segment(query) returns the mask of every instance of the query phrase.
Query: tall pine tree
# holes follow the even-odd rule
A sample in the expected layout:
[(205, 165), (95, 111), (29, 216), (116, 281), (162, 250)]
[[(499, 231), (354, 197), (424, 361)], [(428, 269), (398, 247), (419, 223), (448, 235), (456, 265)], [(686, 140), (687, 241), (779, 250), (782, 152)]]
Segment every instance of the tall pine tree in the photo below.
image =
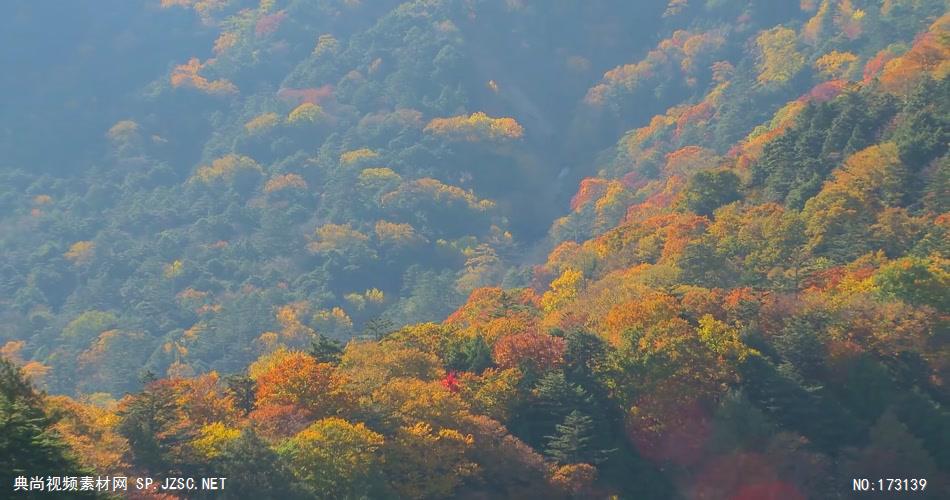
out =
[[(80, 476), (92, 474), (75, 461), (68, 447), (50, 427), (51, 423), (43, 408), (43, 396), (37, 393), (18, 368), (7, 360), (0, 358), (0, 481), (6, 491), (13, 486), (15, 477), (50, 476)], [(95, 498), (88, 492), (62, 492), (61, 498)]]

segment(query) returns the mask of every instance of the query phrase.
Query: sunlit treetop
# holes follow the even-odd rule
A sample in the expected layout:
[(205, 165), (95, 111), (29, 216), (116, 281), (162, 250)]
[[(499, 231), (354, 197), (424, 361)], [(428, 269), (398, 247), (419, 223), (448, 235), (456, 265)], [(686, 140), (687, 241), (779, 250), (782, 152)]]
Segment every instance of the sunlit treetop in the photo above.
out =
[(212, 95), (221, 96), (233, 95), (238, 93), (237, 87), (232, 83), (225, 79), (209, 80), (198, 73), (208, 65), (210, 61), (203, 64), (196, 58), (191, 58), (186, 64), (179, 65), (174, 68), (170, 77), (170, 82), (172, 86), (176, 88), (183, 87), (190, 87)]
[(139, 133), (140, 126), (134, 120), (122, 120), (113, 125), (107, 132), (107, 136), (110, 140), (117, 141), (123, 141)]
[(368, 148), (362, 148), (354, 150), (346, 151), (340, 155), (340, 161), (341, 165), (348, 166), (377, 158), (380, 156), (378, 152)]
[(805, 65), (805, 57), (796, 48), (798, 38), (794, 30), (782, 27), (778, 27), (761, 33), (755, 40), (760, 53), (759, 72), (758, 81), (763, 84), (778, 83), (785, 83), (797, 74)]
[(285, 190), (294, 189), (304, 190), (308, 188), (306, 181), (300, 175), (291, 173), (290, 174), (278, 175), (268, 180), (264, 187), (264, 193), (272, 193)]
[(950, 74), (950, 38), (947, 34), (950, 30), (950, 14), (945, 14), (931, 25), (928, 31), (918, 36), (910, 50), (902, 56), (892, 59), (886, 63), (879, 77), (882, 85), (889, 91), (904, 94), (914, 87), (921, 77), (928, 75), (938, 80), (945, 78)]
[(494, 118), (481, 111), (468, 116), (463, 115), (449, 118), (435, 118), (425, 127), (425, 131), (434, 134), (457, 140), (473, 142), (485, 140), (507, 140), (520, 139), (524, 133), (524, 129), (515, 119), (507, 117), (499, 118)]
[(689, 86), (695, 85), (694, 73), (714, 61), (708, 59), (714, 56), (726, 42), (725, 34), (719, 30), (696, 33), (684, 30), (677, 30), (671, 37), (660, 42), (657, 47), (649, 52), (645, 58), (638, 62), (619, 66), (606, 72), (603, 77), (602, 82), (589, 89), (585, 98), (585, 103), (596, 106), (604, 105), (614, 99), (647, 88), (652, 83), (664, 78), (675, 78), (684, 79)]
[(238, 34), (234, 32), (222, 32), (215, 41), (212, 49), (214, 54), (218, 56), (224, 53), (237, 44), (239, 40)]
[(393, 245), (397, 247), (410, 246), (418, 244), (427, 241), (424, 237), (418, 234), (413, 226), (407, 223), (396, 223), (380, 220), (375, 224), (375, 231), (378, 239), (381, 243)]
[(369, 168), (361, 170), (359, 177), (359, 183), (368, 187), (383, 185), (397, 184), (402, 181), (402, 177), (390, 168), (381, 167), (383, 168)]
[(313, 51), (313, 55), (318, 58), (328, 54), (336, 53), (340, 47), (339, 41), (331, 34), (323, 34), (318, 37), (316, 45)]
[(244, 127), (246, 132), (250, 135), (255, 135), (262, 134), (273, 128), (279, 124), (280, 119), (277, 113), (269, 112), (257, 116), (245, 123)]
[(840, 78), (854, 79), (857, 75), (859, 58), (855, 55), (849, 52), (832, 51), (820, 57), (815, 63), (815, 67), (824, 75), (832, 79), (842, 79)]
[(356, 246), (363, 245), (368, 242), (369, 237), (359, 231), (354, 229), (348, 224), (343, 225), (330, 223), (322, 226), (316, 230), (313, 241), (308, 246), (310, 251), (316, 253), (326, 252), (334, 250), (342, 250)]
[(309, 124), (316, 123), (320, 118), (324, 116), (324, 111), (319, 105), (308, 102), (304, 102), (292, 110), (288, 115), (287, 122), (291, 124)]
[(229, 154), (220, 158), (213, 160), (210, 165), (204, 165), (199, 167), (191, 179), (192, 182), (212, 183), (221, 180), (230, 182), (241, 176), (259, 176), (263, 174), (263, 169), (256, 161), (249, 157), (235, 154)]
[(422, 202), (434, 202), (447, 205), (461, 204), (474, 211), (482, 212), (489, 210), (496, 205), (490, 200), (480, 199), (471, 191), (467, 191), (459, 187), (443, 183), (437, 179), (423, 178), (410, 182), (404, 182), (398, 189), (384, 195), (381, 200), (383, 204), (392, 206), (416, 204)]
[(71, 245), (68, 251), (63, 255), (66, 259), (71, 261), (74, 265), (80, 265), (88, 263), (94, 257), (95, 247), (95, 243), (91, 241), (80, 241)]

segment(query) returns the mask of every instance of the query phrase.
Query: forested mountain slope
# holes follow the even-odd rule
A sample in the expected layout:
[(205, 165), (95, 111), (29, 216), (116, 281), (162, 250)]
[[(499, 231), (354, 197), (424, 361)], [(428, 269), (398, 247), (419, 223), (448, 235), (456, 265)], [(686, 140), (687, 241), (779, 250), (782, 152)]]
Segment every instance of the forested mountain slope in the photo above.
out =
[[(15, 164), (0, 170), (0, 307), (5, 355), (42, 388), (70, 395), (45, 397), (46, 422), (77, 455), (76, 467), (158, 476), (211, 474), (238, 478), (241, 493), (262, 496), (442, 497), (847, 498), (853, 477), (927, 478), (927, 494), (939, 496), (950, 470), (947, 372), (950, 301), (950, 159), (950, 16), (944, 0), (886, 0), (563, 2), (440, 0), (406, 2), (166, 0), (135, 16), (199, 24), (215, 40), (169, 64), (164, 75), (124, 97), (125, 116), (102, 131), (105, 152), (91, 163), (35, 169)], [(12, 390), (9, 401), (36, 400)]]

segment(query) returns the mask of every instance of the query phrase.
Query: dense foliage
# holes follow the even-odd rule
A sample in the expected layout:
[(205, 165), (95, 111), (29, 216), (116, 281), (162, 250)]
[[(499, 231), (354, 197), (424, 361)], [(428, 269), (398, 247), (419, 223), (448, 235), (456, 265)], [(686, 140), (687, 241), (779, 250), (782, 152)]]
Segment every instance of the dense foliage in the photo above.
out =
[[(156, 65), (151, 84), (131, 73), (98, 116), (71, 111), (72, 127), (98, 127), (101, 139), (84, 141), (59, 167), (37, 137), (10, 132), (0, 143), (11, 151), (0, 166), (0, 305), (4, 423), (0, 444), (31, 440), (31, 454), (6, 469), (16, 471), (47, 464), (135, 476), (218, 476), (232, 478), (224, 497), (521, 498), (845, 498), (855, 477), (925, 478), (935, 499), (950, 481), (950, 206), (950, 7), (944, 0), (663, 1), (396, 0), (163, 0), (84, 36), (93, 44), (130, 46), (170, 24), (173, 57)], [(16, 80), (0, 84), (37, 108), (29, 124), (58, 110)], [(19, 14), (0, 23), (38, 23), (63, 14), (15, 1)], [(51, 78), (53, 65), (39, 64), (34, 78)], [(63, 91), (92, 100), (99, 91)], [(142, 48), (113, 55), (120, 63)], [(23, 377), (54, 394), (38, 394)]]

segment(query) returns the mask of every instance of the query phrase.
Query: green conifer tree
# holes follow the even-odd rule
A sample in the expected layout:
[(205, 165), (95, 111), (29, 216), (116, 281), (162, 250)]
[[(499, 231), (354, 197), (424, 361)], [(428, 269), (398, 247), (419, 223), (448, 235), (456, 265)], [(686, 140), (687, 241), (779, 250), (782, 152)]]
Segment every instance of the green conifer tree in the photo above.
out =
[(309, 354), (320, 362), (325, 363), (336, 363), (340, 360), (343, 350), (342, 344), (336, 340), (319, 333), (317, 333), (315, 338), (312, 342)]
[(555, 425), (556, 434), (552, 436), (546, 436), (547, 445), (544, 451), (545, 455), (561, 464), (580, 463), (600, 463), (603, 458), (603, 453), (592, 449), (594, 426), (593, 419), (579, 411), (575, 410), (565, 417), (563, 423)]
[[(75, 476), (90, 475), (92, 471), (85, 470), (74, 459), (68, 447), (50, 427), (51, 423), (42, 406), (42, 395), (36, 392), (17, 367), (7, 360), (0, 358), (0, 480), (5, 491), (11, 491), (17, 477)], [(78, 492), (64, 492), (57, 498), (95, 498), (94, 493)], [(32, 498), (27, 491), (23, 498)]]

